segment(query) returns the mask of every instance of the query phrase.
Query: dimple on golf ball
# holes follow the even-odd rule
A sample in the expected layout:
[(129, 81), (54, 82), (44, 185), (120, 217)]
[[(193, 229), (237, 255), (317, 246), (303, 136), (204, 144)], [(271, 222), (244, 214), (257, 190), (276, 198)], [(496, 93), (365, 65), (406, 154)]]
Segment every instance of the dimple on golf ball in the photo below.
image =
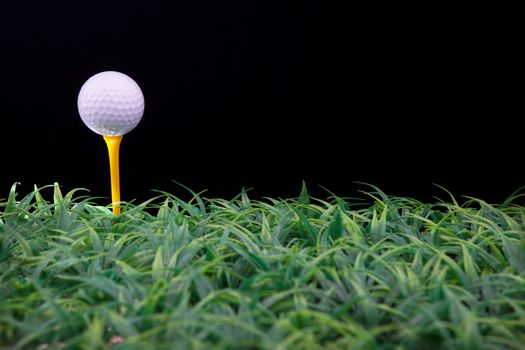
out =
[(78, 108), (80, 116), (84, 123), (93, 131), (104, 136), (118, 136), (126, 134), (138, 125), (144, 113), (144, 98), (141, 90), (137, 83), (128, 76), (122, 73), (114, 71), (106, 71), (94, 75), (85, 82), (80, 91), (78, 97)]

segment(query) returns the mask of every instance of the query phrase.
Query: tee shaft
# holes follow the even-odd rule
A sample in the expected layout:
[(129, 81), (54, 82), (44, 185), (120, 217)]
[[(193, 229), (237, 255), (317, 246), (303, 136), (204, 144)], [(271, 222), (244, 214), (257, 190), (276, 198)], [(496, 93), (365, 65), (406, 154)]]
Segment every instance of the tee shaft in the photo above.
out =
[(120, 215), (121, 210), (120, 205), (120, 187), (119, 164), (119, 149), (123, 136), (104, 136), (105, 141), (108, 149), (110, 166), (111, 186), (113, 213), (116, 216)]

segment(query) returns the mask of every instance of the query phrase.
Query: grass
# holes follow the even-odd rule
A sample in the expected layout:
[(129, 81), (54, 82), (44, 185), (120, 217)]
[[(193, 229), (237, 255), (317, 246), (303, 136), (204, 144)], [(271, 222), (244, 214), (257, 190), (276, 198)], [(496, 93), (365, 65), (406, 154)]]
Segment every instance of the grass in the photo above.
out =
[[(0, 349), (15, 349), (379, 349), (524, 349), (525, 340), (525, 209), (514, 203), (517, 192), (501, 205), (492, 205), (473, 197), (460, 206), (451, 194), (450, 203), (440, 200), (430, 205), (413, 199), (388, 196), (374, 186), (371, 193), (363, 192), (370, 203), (357, 208), (356, 200), (332, 196), (327, 200), (311, 198), (304, 187), (298, 198), (251, 200), (245, 190), (232, 200), (207, 199), (191, 191), (193, 198), (187, 202), (166, 192), (141, 205), (126, 205), (119, 217), (114, 217), (108, 208), (97, 206), (94, 198), (80, 196), (77, 190), (62, 194), (58, 185), (36, 189), (21, 199), (16, 199), (16, 183), (0, 206)], [(42, 198), (49, 191), (49, 200)]]

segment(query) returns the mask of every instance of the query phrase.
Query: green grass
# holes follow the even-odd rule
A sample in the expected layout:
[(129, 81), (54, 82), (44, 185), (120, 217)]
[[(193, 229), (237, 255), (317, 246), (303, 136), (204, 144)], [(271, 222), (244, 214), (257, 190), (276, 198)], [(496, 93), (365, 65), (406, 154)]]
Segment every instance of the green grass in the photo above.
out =
[(449, 203), (440, 199), (430, 205), (410, 198), (388, 196), (372, 185), (373, 192), (362, 192), (369, 204), (357, 206), (357, 200), (332, 196), (326, 200), (311, 198), (304, 187), (298, 198), (251, 200), (245, 190), (232, 200), (208, 199), (192, 192), (193, 199), (186, 201), (165, 192), (141, 205), (127, 205), (120, 216), (115, 218), (107, 208), (95, 205), (96, 199), (82, 196), (76, 190), (63, 195), (57, 185), (36, 190), (19, 199), (14, 184), (6, 200), (0, 202), (0, 349), (269, 349), (523, 349), (525, 345), (525, 209), (515, 203), (516, 193), (499, 206), (471, 197), (461, 206), (451, 194)]

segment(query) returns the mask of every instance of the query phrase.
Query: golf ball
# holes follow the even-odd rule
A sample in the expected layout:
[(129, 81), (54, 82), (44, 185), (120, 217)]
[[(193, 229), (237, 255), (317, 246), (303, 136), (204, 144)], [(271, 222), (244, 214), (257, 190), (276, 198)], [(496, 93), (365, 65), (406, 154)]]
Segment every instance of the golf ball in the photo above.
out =
[(137, 83), (128, 76), (122, 73), (114, 71), (106, 71), (94, 75), (85, 82), (80, 91), (78, 97), (78, 108), (80, 116), (84, 123), (93, 131), (101, 135), (108, 136), (113, 136), (124, 135), (133, 129), (140, 121), (144, 112), (144, 98), (141, 90)]

